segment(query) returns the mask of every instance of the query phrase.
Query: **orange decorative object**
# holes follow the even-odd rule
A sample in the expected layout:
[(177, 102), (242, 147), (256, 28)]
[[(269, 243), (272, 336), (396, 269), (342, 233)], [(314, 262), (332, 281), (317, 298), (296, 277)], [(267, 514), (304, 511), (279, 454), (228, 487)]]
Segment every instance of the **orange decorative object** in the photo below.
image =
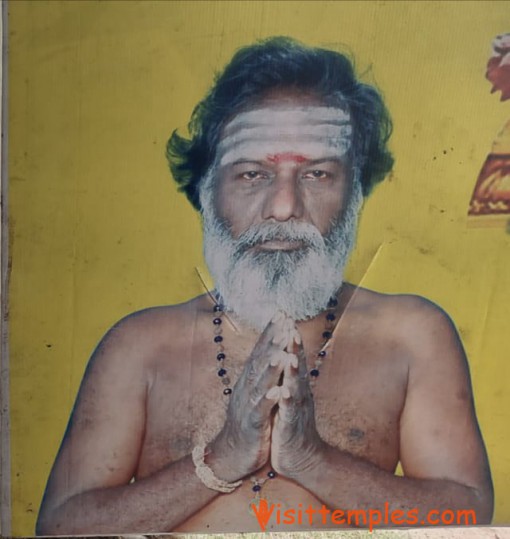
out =
[[(480, 226), (508, 222), (510, 215), (510, 119), (497, 136), (493, 144), (492, 151), (487, 157), (478, 177), (470, 203), (468, 212), (468, 216), (476, 219), (470, 219), (471, 223)], [(492, 43), (493, 53), (487, 65), (486, 77), (493, 84), (491, 92), (501, 91), (501, 102), (510, 98), (510, 32), (496, 37)]]

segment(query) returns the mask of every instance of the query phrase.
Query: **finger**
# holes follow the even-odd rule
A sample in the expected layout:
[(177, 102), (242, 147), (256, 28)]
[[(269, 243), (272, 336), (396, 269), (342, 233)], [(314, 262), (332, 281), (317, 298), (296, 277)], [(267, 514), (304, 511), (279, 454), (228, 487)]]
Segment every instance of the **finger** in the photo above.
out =
[(284, 350), (288, 343), (289, 336), (291, 331), (290, 327), (293, 323), (285, 314), (280, 311), (278, 311), (268, 324), (256, 344), (254, 348), (261, 348), (273, 346), (280, 350)]
[[(300, 383), (298, 366), (298, 357), (294, 354), (292, 354), (282, 351), (275, 353), (274, 363), (279, 362), (279, 366), (266, 368), (266, 374), (262, 376), (256, 391), (258, 396), (257, 400), (253, 401), (254, 407), (257, 412), (263, 415), (269, 413), (277, 403), (279, 406), (279, 413), (283, 420), (288, 423), (295, 421), (299, 408), (303, 402), (303, 392), (300, 388)], [(283, 378), (282, 385), (277, 385), (277, 380), (272, 376), (271, 369), (278, 369), (284, 373)], [(260, 392), (263, 388), (267, 389), (264, 394), (264, 398), (260, 399)]]
[(286, 318), (284, 322), (284, 331), (285, 341), (284, 346), (286, 350), (292, 352), (293, 338), (293, 327), (294, 323), (293, 322), (290, 318)]
[(289, 386), (282, 386), (278, 394), (279, 398), (278, 402), (277, 418), (281, 424), (292, 424), (297, 422), (299, 418), (300, 407), (297, 404), (295, 396), (290, 393)]
[(305, 353), (301, 336), (297, 328), (295, 326), (293, 335), (294, 339), (291, 348), (289, 348), (289, 352), (291, 352), (296, 356), (297, 360), (297, 364), (296, 368), (298, 369), (299, 377), (302, 379), (306, 379), (308, 375), (308, 371), (306, 355)]
[(270, 365), (274, 367), (280, 366), (284, 370), (287, 365), (290, 365), (297, 369), (298, 365), (298, 359), (296, 355), (283, 351), (278, 351), (273, 353), (270, 361)]
[(264, 352), (264, 357), (259, 357), (256, 365), (254, 356), (249, 363), (253, 363), (251, 379), (254, 385), (259, 386), (264, 390), (276, 384), (285, 367), (289, 363), (297, 368), (297, 357), (293, 354), (286, 351), (292, 349), (288, 342), (294, 343), (296, 339), (300, 341), (300, 336), (296, 337), (297, 331), (293, 321), (281, 313), (273, 318), (271, 324), (274, 328), (276, 334), (264, 351), (258, 350), (257, 353), (251, 355), (256, 356)]
[(297, 365), (297, 357), (284, 351), (278, 351), (274, 353), (269, 366), (262, 373), (256, 385), (252, 386), (250, 390), (250, 401), (253, 406), (255, 411), (263, 416), (267, 415), (281, 398), (289, 398), (290, 394), (286, 386), (283, 390), (279, 389), (283, 386), (278, 385), (283, 370), (288, 366)]
[(277, 345), (278, 341), (282, 339), (286, 321), (286, 317), (281, 311), (277, 311), (277, 312), (269, 322), (266, 326), (264, 330), (258, 340), (254, 348), (267, 346), (271, 344)]
[[(265, 329), (261, 337), (255, 346), (248, 363), (242, 373), (247, 373), (247, 389), (249, 393), (249, 400), (254, 412), (262, 417), (266, 417), (281, 397), (281, 390), (270, 390), (278, 385), (282, 373), (287, 365), (297, 367), (297, 357), (287, 352), (282, 348), (288, 345), (290, 335), (294, 335), (296, 330), (293, 321), (281, 313), (277, 313)], [(286, 388), (283, 392), (284, 397), (290, 396)]]
[(290, 354), (282, 350), (278, 350), (277, 352), (273, 352), (270, 359), (269, 363), (272, 367), (276, 367), (281, 366), (283, 370), (287, 364), (292, 364), (297, 370), (298, 363), (298, 359), (294, 354)]
[(251, 401), (255, 403), (261, 398), (264, 397), (269, 389), (278, 385), (282, 373), (287, 366), (297, 365), (297, 357), (282, 350), (271, 351), (271, 356), (268, 367), (261, 372), (259, 377), (255, 384), (252, 385), (252, 395), (256, 397)]
[[(297, 359), (281, 349), (280, 349), (268, 343), (263, 356), (259, 356), (260, 350), (253, 354), (250, 363), (250, 371), (244, 384), (248, 395), (250, 407), (253, 413), (261, 419), (267, 418), (281, 396), (274, 391), (270, 393), (270, 389), (278, 385), (283, 370), (287, 364), (296, 364)], [(270, 323), (277, 328), (275, 330), (284, 333), (288, 324), (285, 320), (285, 317), (278, 317)], [(283, 395), (287, 395), (286, 389)], [(269, 391), (269, 396), (266, 397)]]
[(278, 385), (273, 385), (260, 397), (254, 403), (253, 412), (262, 418), (268, 417), (271, 411), (277, 404), (283, 398), (289, 398), (290, 396), (288, 389), (282, 386)]
[(287, 418), (292, 417), (297, 413), (297, 408), (307, 403), (312, 396), (309, 384), (307, 369), (306, 357), (302, 345), (295, 344), (294, 347), (295, 354), (292, 354), (293, 360), (287, 362), (284, 368), (283, 384), (288, 390), (290, 397), (279, 401), (279, 405), (282, 410), (282, 414)]
[(298, 346), (302, 344), (301, 336), (296, 326), (294, 321), (288, 317), (287, 321), (286, 330), (287, 337), (286, 350), (289, 352), (294, 352), (296, 344)]
[[(281, 425), (286, 425), (293, 430), (297, 424), (304, 426), (313, 421), (314, 415), (314, 408), (313, 397), (311, 392), (304, 393), (301, 389), (301, 381), (298, 376), (296, 370), (294, 369), (291, 376), (289, 376), (285, 386), (280, 391), (280, 398), (278, 402), (278, 406), (277, 417)], [(286, 388), (288, 391), (288, 397), (287, 395)]]
[(265, 395), (266, 399), (277, 401), (281, 399), (286, 399), (290, 398), (290, 394), (288, 388), (284, 386), (273, 386)]
[(257, 383), (260, 376), (270, 363), (273, 354), (279, 350), (283, 350), (283, 346), (278, 344), (279, 340), (283, 342), (285, 318), (281, 313), (277, 313), (266, 327), (256, 343), (246, 363), (243, 373), (248, 376), (251, 380)]
[(263, 398), (258, 401), (254, 408), (254, 413), (263, 418), (265, 417), (269, 419), (270, 412), (277, 404), (280, 399), (280, 386), (272, 386), (266, 393)]
[(273, 342), (276, 346), (282, 349), (286, 349), (288, 347), (291, 330), (291, 324), (293, 323), (285, 314), (281, 313), (281, 315), (277, 320), (278, 323), (281, 323), (280, 328), (280, 332), (274, 337)]
[(283, 384), (288, 390), (291, 397), (297, 397), (299, 394), (299, 378), (297, 364), (298, 360), (297, 356), (293, 354), (293, 359), (288, 361), (284, 367)]
[(266, 399), (272, 400), (276, 402), (280, 399), (280, 386), (273, 386), (273, 387), (269, 389), (265, 396)]
[(306, 380), (308, 374), (308, 370), (306, 356), (302, 343), (303, 342), (295, 342), (293, 347), (293, 351), (297, 358), (298, 364), (297, 368), (298, 370), (299, 378), (302, 380)]
[(292, 320), (292, 325), (290, 329), (288, 334), (289, 338), (288, 351), (291, 352), (296, 353), (303, 344), (302, 338), (300, 333), (297, 327)]

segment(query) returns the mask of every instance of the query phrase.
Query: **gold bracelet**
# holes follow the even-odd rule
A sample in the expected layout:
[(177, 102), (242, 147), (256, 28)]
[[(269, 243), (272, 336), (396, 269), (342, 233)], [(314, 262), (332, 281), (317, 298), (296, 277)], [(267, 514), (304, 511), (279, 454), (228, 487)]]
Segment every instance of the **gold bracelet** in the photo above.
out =
[(229, 483), (216, 477), (213, 471), (205, 462), (205, 452), (206, 444), (202, 444), (194, 447), (192, 451), (192, 459), (195, 466), (195, 472), (198, 477), (207, 488), (224, 493), (231, 493), (242, 484), (242, 480), (239, 480), (232, 483)]

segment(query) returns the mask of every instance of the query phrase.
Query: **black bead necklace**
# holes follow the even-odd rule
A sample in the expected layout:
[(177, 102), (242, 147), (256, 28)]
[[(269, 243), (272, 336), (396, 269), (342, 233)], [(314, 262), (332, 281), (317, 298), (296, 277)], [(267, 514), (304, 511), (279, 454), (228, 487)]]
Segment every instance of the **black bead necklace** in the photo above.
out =
[(222, 328), (224, 308), (218, 295), (216, 297), (216, 302), (213, 308), (213, 312), (214, 316), (213, 320), (214, 332), (214, 342), (217, 346), (216, 353), (216, 359), (218, 363), (218, 368), (217, 373), (220, 378), (224, 386), (223, 393), (226, 397), (232, 394), (232, 388), (230, 387), (231, 381), (230, 377), (227, 375), (227, 371), (225, 365), (226, 356), (223, 341)]
[[(222, 334), (222, 330), (224, 307), (221, 301), (221, 297), (217, 294), (215, 297), (215, 303), (213, 307), (213, 312), (214, 342), (217, 346), (216, 353), (216, 359), (218, 363), (217, 375), (221, 378), (222, 383), (224, 387), (223, 394), (228, 397), (232, 394), (231, 380), (228, 375), (225, 362), (227, 358), (224, 345), (224, 339)], [(322, 342), (320, 347), (314, 356), (314, 361), (313, 368), (309, 371), (310, 383), (313, 386), (320, 373), (320, 367), (328, 353), (327, 349), (329, 346), (335, 329), (337, 316), (336, 309), (338, 305), (338, 300), (333, 296), (328, 303), (325, 314), (325, 326), (322, 335)]]

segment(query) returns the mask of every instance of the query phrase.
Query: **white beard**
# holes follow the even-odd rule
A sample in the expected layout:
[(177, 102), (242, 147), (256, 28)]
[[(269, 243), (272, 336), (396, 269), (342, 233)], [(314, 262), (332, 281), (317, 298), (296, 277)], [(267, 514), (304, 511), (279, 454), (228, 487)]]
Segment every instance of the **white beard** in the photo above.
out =
[[(202, 210), (204, 238), (204, 256), (225, 309), (232, 312), (243, 322), (257, 330), (262, 331), (277, 311), (283, 311), (295, 321), (313, 318), (326, 308), (329, 300), (335, 295), (342, 284), (344, 270), (355, 241), (359, 211), (363, 200), (360, 182), (354, 179), (350, 198), (341, 219), (333, 222), (327, 235), (323, 237), (314, 225), (294, 221), (262, 223), (251, 227), (237, 238), (233, 239), (227, 225), (217, 218), (214, 208), (212, 178), (209, 174), (203, 181), (200, 191)], [(249, 248), (272, 239), (303, 242), (303, 247), (295, 250), (254, 250)]]

